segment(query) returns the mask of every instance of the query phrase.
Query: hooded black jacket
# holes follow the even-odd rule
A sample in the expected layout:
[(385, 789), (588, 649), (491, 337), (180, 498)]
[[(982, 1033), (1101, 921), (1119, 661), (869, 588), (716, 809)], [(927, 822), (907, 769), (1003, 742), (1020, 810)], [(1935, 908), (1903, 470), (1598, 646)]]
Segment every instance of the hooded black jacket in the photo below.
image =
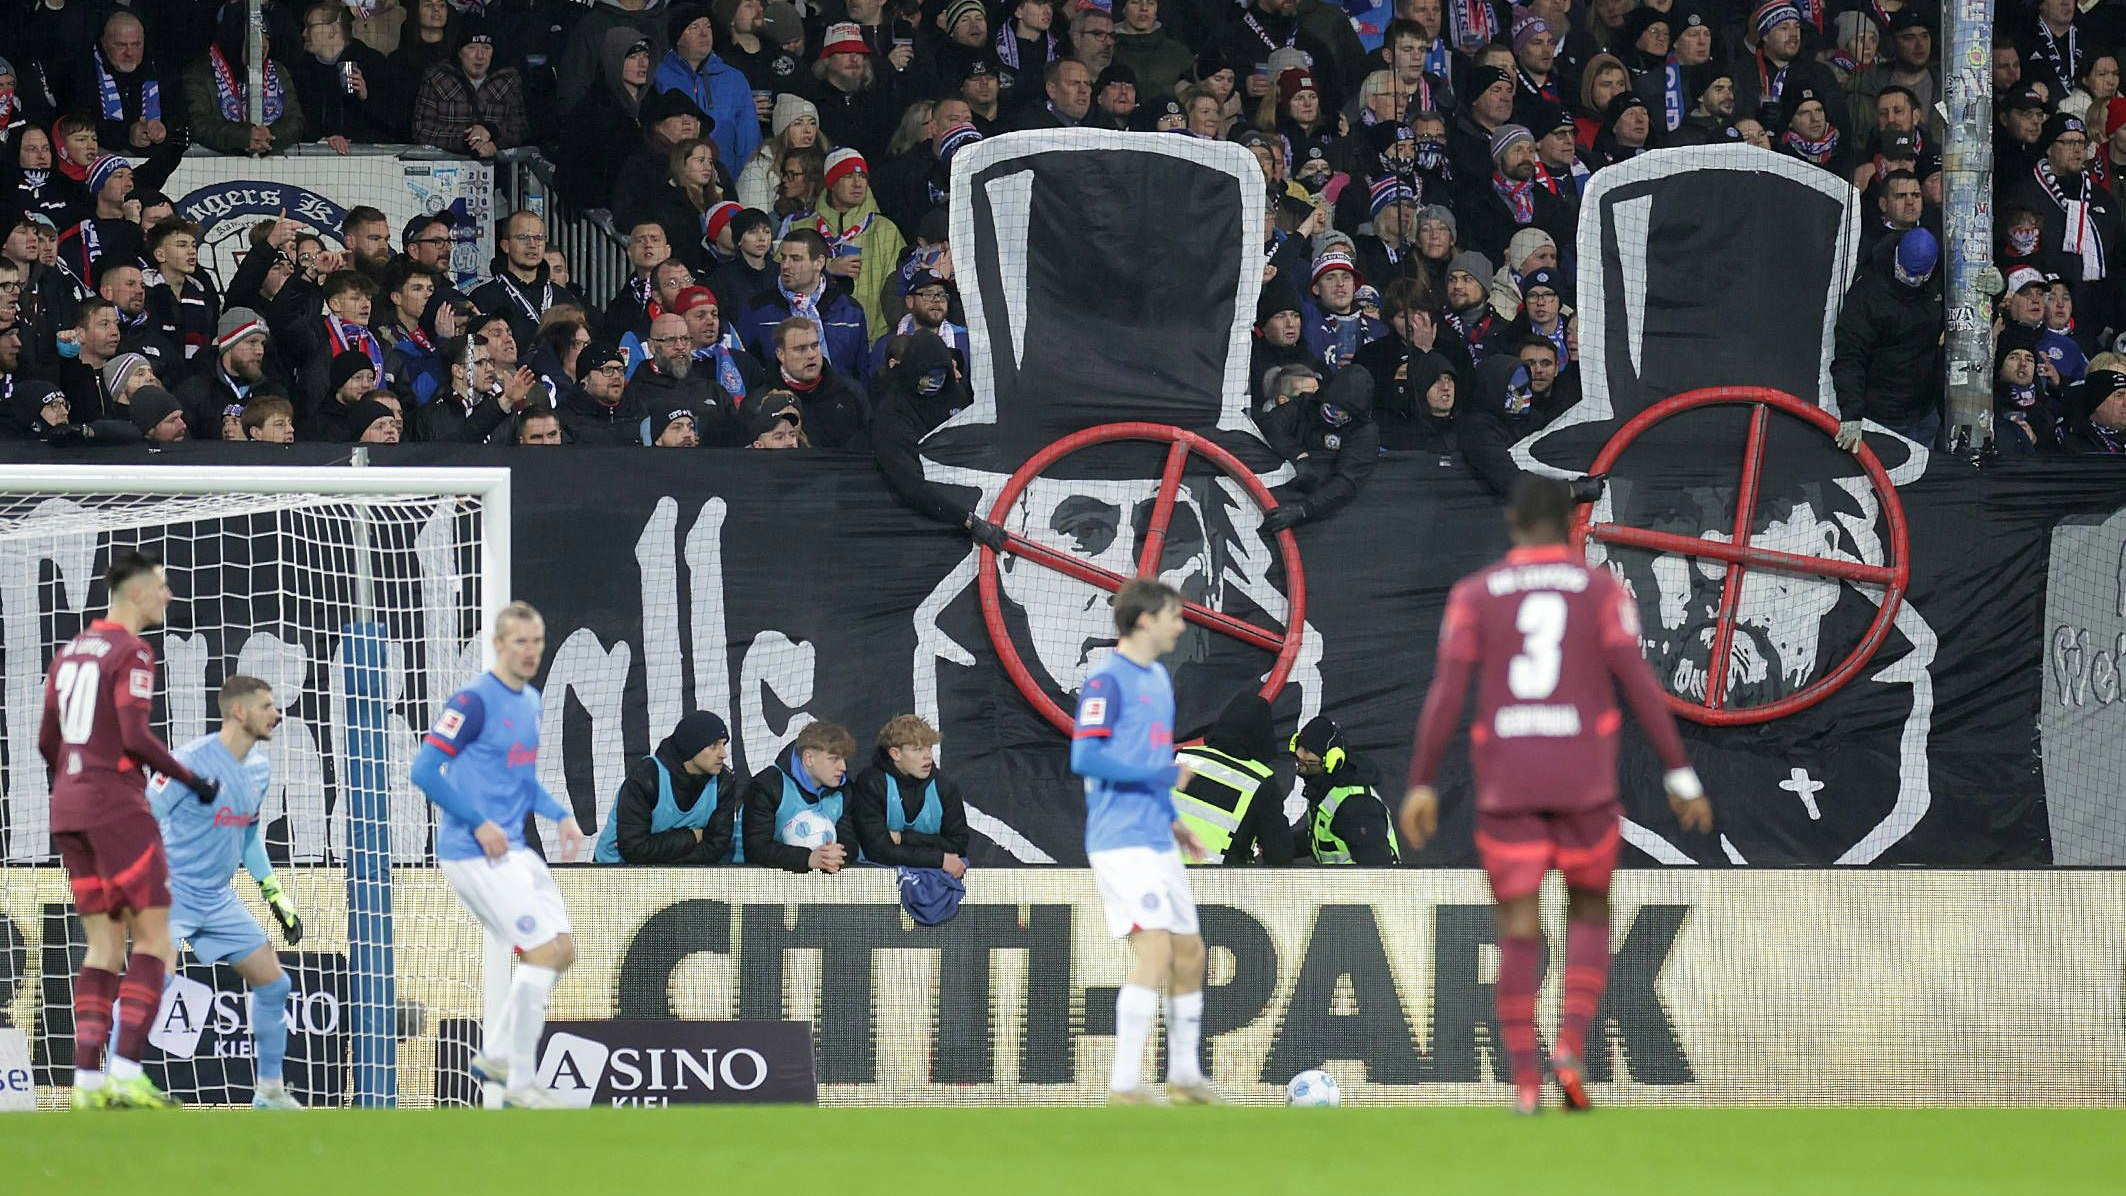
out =
[(1249, 689), (1230, 700), (1204, 738), (1205, 747), (1271, 767), (1273, 773), (1263, 783), (1241, 819), (1222, 858), (1227, 866), (1253, 864), (1256, 847), (1261, 849), (1262, 863), (1278, 866), (1291, 864), (1295, 853), (1291, 830), (1283, 815), (1283, 796), (1290, 790), (1290, 778), (1279, 762), (1289, 758), (1275, 738), (1271, 705), (1257, 693)]
[[(963, 800), (956, 784), (940, 770), (921, 780), (907, 776), (894, 767), (885, 747), (877, 748), (871, 764), (849, 787), (848, 814), (855, 824), (857, 840), (867, 861), (883, 865), (934, 868), (942, 867), (945, 852), (966, 858), (971, 840)], [(921, 809), (927, 784), (935, 780), (943, 815), (939, 834), (933, 835), (904, 829), (899, 843), (894, 842), (888, 828), (887, 801), (897, 801), (910, 821)]]
[(1897, 240), (1885, 237), (1846, 295), (1836, 326), (1831, 375), (1842, 419), (1849, 421), (1871, 418), (1888, 425), (1914, 425), (1940, 409), (1945, 369), (1943, 358), (1944, 305), (1940, 283), (1941, 270), (1918, 288), (1899, 282), (1893, 273)]
[[(775, 763), (754, 776), (744, 788), (743, 834), (747, 863), (803, 874), (811, 871), (809, 849), (781, 843), (776, 836), (778, 828), (777, 816), (782, 799), (784, 780), (797, 750), (793, 744), (777, 756)], [(855, 846), (859, 841), (849, 802), (845, 800), (842, 815), (836, 822), (836, 840), (851, 851), (847, 863), (853, 864)], [(823, 785), (819, 796), (820, 800), (837, 790)]]
[[(1374, 381), (1366, 369), (1348, 366), (1306, 400), (1290, 402), (1269, 411), (1260, 422), (1273, 448), (1292, 462), (1299, 476), (1287, 486), (1305, 501), (1309, 519), (1320, 519), (1351, 503), (1379, 463), (1380, 432), (1372, 417)], [(1335, 410), (1345, 415), (1342, 422), (1330, 422)]]
[(617, 795), (611, 817), (616, 821), (616, 844), (623, 863), (643, 865), (720, 864), (731, 854), (734, 827), (745, 786), (728, 766), (716, 776), (687, 774), (673, 735), (667, 735), (654, 754), (670, 774), (674, 799), (682, 811), (691, 811), (714, 782), (715, 813), (697, 838), (691, 829), (678, 828), (652, 833), (652, 817), (661, 791), (657, 767), (648, 759), (634, 760)]
[(949, 376), (944, 389), (934, 396), (919, 395), (915, 383), (934, 368), (950, 368), (950, 352), (936, 333), (915, 333), (903, 361), (888, 372), (870, 434), (874, 459), (885, 481), (905, 505), (928, 518), (964, 527), (971, 510), (967, 500), (971, 490), (932, 483), (924, 475), (919, 448), (921, 440), (969, 402), (963, 383)]
[[(1458, 425), (1467, 406), (1461, 379), (1445, 354), (1434, 351), (1411, 354), (1405, 377), (1398, 382), (1390, 373), (1383, 381), (1377, 377), (1375, 420), (1384, 449), (1413, 450), (1443, 455), (1455, 453), (1459, 445)], [(1427, 392), (1442, 375), (1455, 379), (1455, 404), (1446, 417), (1432, 414), (1426, 401)]]
[(1459, 447), (1466, 462), (1482, 484), (1502, 498), (1510, 495), (1521, 473), (1510, 453), (1514, 444), (1546, 426), (1578, 400), (1577, 364), (1564, 368), (1548, 394), (1534, 397), (1528, 408), (1517, 414), (1507, 411), (1506, 390), (1513, 375), (1522, 365), (1517, 356), (1489, 356), (1477, 366), (1477, 381), (1464, 407), (1466, 412), (1458, 431)]

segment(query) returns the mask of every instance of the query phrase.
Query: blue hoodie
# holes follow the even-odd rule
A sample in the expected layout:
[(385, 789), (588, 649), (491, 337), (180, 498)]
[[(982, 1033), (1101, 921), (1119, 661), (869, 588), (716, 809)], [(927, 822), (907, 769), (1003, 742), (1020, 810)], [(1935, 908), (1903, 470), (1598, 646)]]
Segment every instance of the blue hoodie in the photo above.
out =
[(731, 168), (744, 166), (758, 149), (762, 140), (751, 88), (743, 74), (712, 52), (697, 70), (690, 67), (676, 49), (666, 53), (652, 81), (657, 91), (676, 91), (688, 96), (703, 111), (714, 119), (714, 129), (707, 135), (715, 142), (721, 161)]

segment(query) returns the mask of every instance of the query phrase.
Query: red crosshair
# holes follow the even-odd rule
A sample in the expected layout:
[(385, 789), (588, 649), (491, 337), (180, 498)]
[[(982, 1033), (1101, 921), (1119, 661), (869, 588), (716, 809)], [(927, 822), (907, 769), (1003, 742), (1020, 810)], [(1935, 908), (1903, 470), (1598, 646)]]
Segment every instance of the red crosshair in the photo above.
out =
[[(1182, 428), (1146, 422), (1122, 422), (1095, 426), (1061, 438), (1027, 460), (1009, 479), (989, 512), (989, 521), (1001, 525), (1033, 479), (1064, 457), (1097, 444), (1118, 441), (1145, 441), (1170, 444), (1137, 566), (1138, 577), (1157, 577), (1186, 464), (1192, 453), (1205, 458), (1238, 483), (1261, 508), (1275, 508), (1277, 501), (1241, 460), (1210, 440)], [(1285, 571), (1289, 613), (1282, 631), (1268, 629), (1193, 601), (1184, 605), (1185, 620), (1277, 655), (1260, 692), (1273, 701), (1287, 681), (1302, 643), (1305, 611), (1304, 581), (1297, 543), (1289, 529), (1275, 537)], [(1028, 671), (1005, 623), (996, 553), (984, 546), (979, 552), (979, 591), (984, 620), (1007, 673), (1025, 698), (1058, 729), (1070, 733), (1075, 720)], [(1112, 593), (1117, 592), (1130, 578), (1013, 533), (1007, 552)]]
[[(1668, 692), (1669, 705), (1682, 717), (1707, 725), (1736, 725), (1773, 721), (1818, 703), (1849, 681), (1876, 654), (1892, 627), (1911, 577), (1908, 540), (1902, 505), (1880, 460), (1864, 443), (1855, 457), (1879, 497), (1887, 526), (1884, 540), (1885, 564), (1877, 565), (1764, 549), (1750, 543), (1758, 505), (1767, 431), (1773, 411), (1798, 419), (1834, 437), (1840, 422), (1821, 408), (1779, 391), (1753, 387), (1719, 387), (1684, 392), (1651, 406), (1624, 425), (1606, 445), (1591, 467), (1592, 474), (1607, 474), (1628, 446), (1654, 424), (1697, 408), (1727, 405), (1749, 406), (1751, 420), (1741, 468), (1731, 542), (1593, 521), (1591, 506), (1579, 507), (1575, 519), (1575, 540), (1584, 551), (1587, 540), (1726, 562), (1726, 571), (1708, 664), (1707, 694), (1702, 703)], [(1884, 587), (1879, 610), (1858, 645), (1832, 670), (1796, 692), (1760, 706), (1731, 706), (1727, 699), (1729, 660), (1745, 571), (1753, 568), (1829, 577)]]

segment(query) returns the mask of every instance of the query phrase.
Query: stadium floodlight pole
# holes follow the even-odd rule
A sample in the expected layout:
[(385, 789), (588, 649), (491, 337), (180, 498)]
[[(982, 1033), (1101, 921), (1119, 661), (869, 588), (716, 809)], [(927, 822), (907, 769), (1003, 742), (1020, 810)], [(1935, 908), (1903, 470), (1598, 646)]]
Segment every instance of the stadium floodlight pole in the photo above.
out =
[(264, 74), (267, 68), (264, 41), (265, 33), (264, 0), (248, 0), (246, 41), (247, 73), (247, 103), (246, 120), (253, 128), (265, 125), (264, 106), (265, 89)]
[(1947, 270), (1945, 297), (1947, 444), (1957, 450), (1981, 449), (1992, 440), (1991, 302), (2004, 289), (1992, 259), (1992, 205), (1993, 183), (1990, 49), (1994, 20), (1994, 0), (1958, 0), (1948, 6), (1941, 73), (1945, 84), (1944, 235)]

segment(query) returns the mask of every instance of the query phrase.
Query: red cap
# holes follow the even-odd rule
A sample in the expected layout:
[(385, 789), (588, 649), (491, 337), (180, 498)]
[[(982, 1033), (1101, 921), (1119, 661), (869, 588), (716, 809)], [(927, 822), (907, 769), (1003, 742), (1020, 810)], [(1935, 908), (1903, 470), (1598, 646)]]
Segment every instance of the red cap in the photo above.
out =
[(711, 290), (704, 286), (696, 285), (682, 289), (675, 297), (672, 311), (676, 314), (684, 315), (696, 308), (706, 305), (716, 305), (717, 301)]

